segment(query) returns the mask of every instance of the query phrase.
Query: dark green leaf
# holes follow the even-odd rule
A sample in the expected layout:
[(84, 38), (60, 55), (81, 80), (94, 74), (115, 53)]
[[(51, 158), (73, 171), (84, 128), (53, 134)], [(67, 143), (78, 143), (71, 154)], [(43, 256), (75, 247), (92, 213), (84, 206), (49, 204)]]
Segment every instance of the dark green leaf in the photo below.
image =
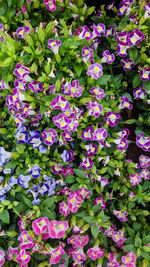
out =
[(86, 175), (84, 171), (83, 170), (75, 169), (74, 170), (75, 174), (79, 177), (82, 178), (86, 178)]
[(65, 177), (65, 182), (69, 184), (73, 184), (71, 183), (75, 182), (75, 177), (72, 175), (68, 175), (70, 176)]
[(94, 238), (96, 239), (98, 237), (99, 231), (99, 227), (97, 225), (93, 224), (91, 228), (91, 232)]
[(33, 207), (33, 203), (27, 198), (24, 196), (23, 195), (23, 199), (25, 203), (25, 204), (31, 208)]
[(49, 208), (53, 206), (51, 205), (53, 205), (55, 201), (55, 197), (51, 197), (46, 199), (42, 202), (42, 206), (48, 207)]
[(10, 219), (9, 212), (7, 210), (3, 210), (0, 214), (0, 219), (3, 223), (8, 224), (10, 223)]
[(74, 64), (73, 66), (78, 77), (81, 75), (83, 66), (82, 64)]
[(140, 78), (139, 74), (136, 74), (133, 79), (133, 89), (139, 86), (141, 82), (141, 78)]

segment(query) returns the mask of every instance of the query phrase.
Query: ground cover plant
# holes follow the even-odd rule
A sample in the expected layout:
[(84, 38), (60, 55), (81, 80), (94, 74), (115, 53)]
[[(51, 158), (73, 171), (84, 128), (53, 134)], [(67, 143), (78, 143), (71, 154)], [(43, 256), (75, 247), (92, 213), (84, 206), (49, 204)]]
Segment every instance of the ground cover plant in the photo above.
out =
[(91, 6), (89, 1), (76, 0), (72, 1), (64, 0), (9, 0), (5, 1), (1, 0), (0, 17), (0, 201), (0, 266), (39, 267), (55, 266), (128, 267), (150, 267), (150, 212), (149, 208), (150, 196), (149, 168), (150, 164), (150, 118), (149, 98), (150, 90), (150, 49), (149, 26), (150, 5), (147, 1), (124, 0), (120, 2)]

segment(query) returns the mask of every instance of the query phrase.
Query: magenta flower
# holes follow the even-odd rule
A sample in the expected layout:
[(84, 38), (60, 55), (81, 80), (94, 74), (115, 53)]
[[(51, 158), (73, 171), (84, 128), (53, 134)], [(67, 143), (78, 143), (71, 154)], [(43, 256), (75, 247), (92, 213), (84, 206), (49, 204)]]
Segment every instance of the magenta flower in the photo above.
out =
[(144, 151), (150, 151), (150, 137), (145, 137), (143, 133), (142, 133), (136, 137), (136, 142), (137, 146), (141, 147)]
[(20, 236), (20, 243), (21, 241), (20, 245), (20, 249), (24, 249), (23, 250), (25, 249), (29, 249), (33, 247), (34, 243), (33, 244), (33, 239), (28, 235), (28, 231), (23, 231)]
[(74, 213), (76, 213), (78, 209), (79, 206), (81, 206), (81, 199), (77, 193), (75, 192), (73, 193), (71, 193), (67, 200), (67, 201), (69, 205), (70, 210)]
[(80, 198), (83, 199), (88, 198), (91, 193), (90, 191), (85, 188), (81, 187), (83, 188), (80, 188), (77, 192)]
[(112, 64), (115, 59), (115, 55), (112, 53), (111, 55), (110, 52), (107, 50), (102, 53), (103, 57), (102, 56), (101, 62), (103, 63), (107, 62), (108, 64)]
[(112, 237), (114, 235), (116, 226), (113, 225), (113, 226), (106, 229), (105, 231), (105, 235), (108, 237)]
[(25, 39), (25, 33), (30, 33), (30, 28), (27, 26), (22, 27), (18, 28), (16, 32), (17, 36), (17, 37)]
[(120, 138), (122, 139), (117, 139), (113, 141), (117, 144), (117, 148), (121, 151), (122, 151), (128, 147), (128, 143), (126, 139), (124, 138)]
[(20, 91), (24, 91), (28, 88), (26, 86), (27, 82), (22, 79), (15, 79), (14, 84), (15, 88), (19, 89)]
[(142, 177), (146, 180), (150, 179), (150, 174), (149, 176), (150, 173), (148, 169), (141, 169), (143, 170), (139, 173), (140, 177)]
[(58, 54), (59, 47), (61, 46), (61, 41), (59, 40), (54, 41), (53, 39), (49, 39), (48, 42), (48, 48), (52, 50), (54, 53), (54, 54)]
[(135, 64), (134, 63), (131, 59), (122, 59), (121, 61), (121, 65), (125, 71), (129, 71), (133, 68)]
[(41, 82), (38, 82), (34, 80), (33, 82), (32, 80), (32, 82), (28, 84), (28, 86), (31, 90), (33, 92), (38, 93), (38, 91), (42, 91), (43, 90), (43, 86)]
[(85, 146), (86, 151), (87, 149), (86, 156), (90, 156), (88, 157), (95, 155), (97, 153), (98, 149), (97, 145), (96, 145), (92, 143), (91, 143)]
[(66, 168), (64, 171), (63, 175), (66, 177), (69, 175), (73, 175), (74, 174), (74, 170), (71, 168)]
[(70, 211), (69, 205), (67, 203), (63, 202), (59, 203), (59, 212), (65, 216), (66, 217), (67, 217)]
[(103, 209), (103, 211), (106, 207), (106, 203), (104, 201), (102, 197), (99, 197), (95, 199), (94, 204), (95, 205), (100, 205), (101, 209)]
[(47, 9), (52, 12), (54, 12), (56, 9), (56, 1), (54, 0), (44, 0), (44, 4), (45, 4)]
[(93, 78), (97, 80), (103, 73), (102, 69), (102, 65), (101, 65), (97, 63), (93, 64), (92, 64), (88, 67), (88, 71), (86, 73), (87, 75), (92, 77)]
[(20, 63), (19, 62), (16, 66), (15, 71), (14, 69), (14, 74), (20, 79), (24, 79), (22, 80), (27, 81), (30, 82), (32, 80), (30, 76), (28, 75), (30, 72), (30, 70), (26, 67), (25, 67)]
[(66, 130), (67, 129), (69, 120), (67, 116), (66, 116), (62, 113), (57, 116), (54, 116), (52, 119), (52, 120), (57, 127), (63, 130)]
[(118, 131), (118, 136), (120, 139), (125, 138), (123, 139), (127, 139), (130, 133), (129, 129), (127, 129), (123, 128), (119, 133)]
[(93, 161), (90, 159), (92, 158), (86, 157), (82, 159), (82, 162), (80, 162), (80, 165), (82, 169), (91, 169), (93, 165)]
[(95, 96), (97, 100), (98, 100), (102, 99), (105, 95), (104, 90), (98, 87), (92, 87), (90, 90), (90, 91), (93, 95), (94, 96)]
[[(21, 264), (26, 264), (30, 261), (30, 254), (29, 256), (30, 252), (29, 251), (27, 252), (24, 250), (20, 250), (20, 251), (16, 258), (17, 261), (21, 262)], [(21, 265), (23, 266), (25, 265)], [(25, 266), (26, 267), (28, 265)]]
[(93, 29), (93, 37), (97, 37), (96, 36), (100, 37), (102, 32), (104, 35), (105, 31), (105, 25), (104, 24), (100, 24), (96, 25), (95, 22), (92, 27), (91, 25), (91, 29)]
[(93, 33), (89, 31), (87, 26), (85, 24), (82, 29), (82, 31), (79, 35), (79, 39), (84, 39), (88, 41), (89, 40), (93, 38)]
[(61, 258), (61, 255), (64, 255), (65, 253), (64, 249), (60, 246), (59, 246), (55, 249), (51, 248), (50, 251), (51, 258), (50, 259), (50, 263), (53, 264), (58, 264), (56, 263), (60, 262)]
[(132, 174), (129, 178), (131, 182), (131, 185), (134, 186), (141, 182), (141, 180), (140, 176), (136, 174)]
[(129, 32), (128, 39), (129, 45), (136, 45), (140, 42), (145, 39), (144, 34), (137, 28), (138, 29), (134, 29), (130, 34)]
[(0, 81), (0, 90), (5, 89), (9, 89), (8, 83), (7, 85), (3, 79), (1, 80)]
[(108, 124), (108, 125), (112, 127), (115, 127), (118, 123), (119, 117), (120, 119), (120, 114), (115, 113), (111, 112), (107, 112), (106, 115), (105, 121), (106, 119)]
[(119, 210), (113, 210), (113, 214), (116, 215), (116, 216), (119, 220), (123, 222), (127, 221), (129, 220), (125, 217), (128, 215), (128, 212), (123, 212), (123, 210), (117, 211)]
[(93, 138), (93, 127), (91, 126), (87, 128), (82, 132), (81, 137), (83, 139), (86, 141), (87, 140), (91, 140), (92, 142)]
[(97, 260), (95, 259), (102, 257), (104, 254), (104, 249), (99, 248), (101, 247), (95, 246), (94, 247), (87, 250), (87, 253), (89, 257), (93, 260)]
[(99, 117), (103, 110), (101, 105), (96, 101), (92, 101), (86, 105), (87, 109), (89, 109), (89, 110), (88, 114), (92, 116), (95, 116), (97, 119)]
[(54, 220), (52, 222), (51, 220), (48, 226), (48, 227), (50, 238), (55, 239), (55, 238), (57, 239), (61, 238), (66, 234), (64, 233), (68, 230), (69, 226), (67, 221), (59, 221), (61, 222)]
[(149, 157), (145, 155), (141, 155), (139, 158), (139, 160), (141, 168), (146, 168), (150, 166), (150, 157)]
[(112, 238), (116, 243), (117, 246), (121, 248), (123, 247), (123, 244), (126, 239), (126, 238), (123, 237), (123, 233), (120, 229), (118, 232), (114, 232)]
[(129, 45), (128, 40), (129, 33), (126, 31), (124, 32), (118, 33), (117, 36), (117, 40), (118, 44), (124, 46), (128, 46)]
[(143, 99), (144, 99), (146, 95), (146, 91), (143, 85), (138, 86), (140, 87), (134, 89), (133, 92), (134, 97), (136, 100)]
[(53, 173), (58, 174), (59, 174), (59, 175), (64, 173), (64, 169), (61, 165), (57, 164), (56, 164), (52, 166), (52, 169)]
[(72, 235), (71, 237), (67, 239), (67, 243), (72, 245), (72, 247), (76, 249), (76, 248), (83, 247), (88, 244), (89, 240), (89, 236), (87, 235), (83, 236), (79, 235)]
[(104, 140), (107, 136), (107, 132), (105, 128), (99, 128), (95, 130), (93, 134), (93, 139), (94, 141), (98, 141), (99, 142), (104, 141)]
[(49, 222), (48, 218), (46, 217), (43, 217), (39, 218), (33, 221), (32, 226), (32, 228), (35, 234), (38, 235), (43, 233), (47, 230)]
[(57, 136), (57, 133), (55, 129), (50, 128), (47, 130), (45, 129), (42, 134), (42, 138), (44, 139), (44, 143), (47, 145), (51, 145), (56, 141), (55, 137)]
[(140, 70), (139, 74), (142, 81), (148, 81), (150, 78), (150, 68), (145, 68), (144, 66), (144, 68)]
[(18, 223), (19, 229), (22, 233), (23, 230), (24, 232), (27, 226), (26, 222), (22, 220), (21, 219)]
[(77, 249), (72, 251), (71, 256), (72, 254), (73, 262), (74, 260), (77, 264), (81, 264), (85, 261), (86, 261), (87, 258), (85, 254), (84, 253), (83, 248), (79, 248)]
[(127, 13), (129, 9), (130, 11), (130, 7), (128, 3), (127, 5), (126, 2), (122, 1), (121, 0), (120, 8), (118, 10), (117, 14), (121, 16), (122, 15), (126, 13), (126, 11)]
[(105, 31), (105, 35), (108, 36), (114, 36), (115, 34), (114, 26), (109, 26), (107, 30)]
[(5, 261), (5, 254), (1, 249), (0, 252), (0, 264), (2, 267)]
[(126, 108), (130, 110), (134, 107), (133, 106), (130, 102), (130, 101), (128, 97), (123, 97), (125, 96), (121, 97), (121, 102), (119, 106), (119, 110), (120, 109)]
[(110, 183), (108, 179), (104, 177), (100, 177), (100, 180), (97, 181), (100, 181), (101, 185), (102, 188), (108, 184)]
[(71, 95), (71, 83), (67, 82), (64, 84), (62, 84), (61, 88), (61, 92), (65, 94), (66, 95)]
[(56, 98), (53, 99), (50, 105), (50, 107), (54, 108), (55, 109), (60, 109), (61, 111), (65, 111), (70, 108), (69, 102), (62, 96), (58, 95), (57, 94)]
[(124, 255), (121, 259), (123, 261), (121, 262), (127, 265), (130, 263), (135, 263), (136, 261), (136, 254), (135, 256), (134, 252), (132, 252), (128, 253), (125, 257)]
[(146, 10), (145, 15), (144, 13), (144, 18), (149, 18), (150, 16), (150, 3), (147, 2), (145, 5), (144, 7), (143, 5), (144, 10)]
[[(6, 259), (10, 261), (11, 260), (12, 260), (13, 255), (18, 255), (19, 253), (19, 252), (18, 248), (14, 248), (10, 246), (9, 245), (7, 252)], [(0, 263), (1, 265), (1, 261)], [(1, 257), (0, 256), (0, 258), (1, 258)]]

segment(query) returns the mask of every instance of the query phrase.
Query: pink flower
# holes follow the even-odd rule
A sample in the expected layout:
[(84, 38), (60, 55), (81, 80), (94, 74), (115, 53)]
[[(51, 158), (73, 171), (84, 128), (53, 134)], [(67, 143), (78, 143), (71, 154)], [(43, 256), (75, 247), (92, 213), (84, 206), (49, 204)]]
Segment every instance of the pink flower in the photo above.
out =
[(40, 218), (39, 218), (33, 221), (32, 225), (33, 231), (36, 232), (34, 233), (38, 235), (43, 233), (47, 230), (49, 222), (48, 218), (46, 217), (42, 217)]
[(25, 230), (26, 228), (26, 222), (22, 220), (21, 219), (18, 223), (19, 229), (21, 232)]
[(68, 198), (67, 201), (69, 205), (70, 210), (74, 213), (76, 213), (78, 209), (78, 208), (81, 204), (81, 199), (77, 193), (76, 192), (72, 193)]
[(91, 158), (87, 157), (84, 157), (82, 160), (82, 162), (80, 162), (80, 165), (82, 169), (91, 169), (93, 165), (93, 160), (92, 162)]
[(29, 251), (27, 252), (24, 250), (20, 250), (19, 254), (17, 255), (16, 260), (20, 262), (20, 260), (22, 264), (25, 264), (29, 262), (30, 260), (30, 254), (29, 256), (30, 252)]
[(64, 249), (60, 246), (59, 246), (55, 249), (51, 249), (50, 252), (51, 258), (50, 259), (50, 263), (53, 264), (58, 264), (56, 263), (60, 262), (61, 258), (61, 255), (64, 255), (65, 253)]
[(88, 197), (91, 193), (91, 192), (87, 190), (88, 189), (81, 187), (83, 188), (81, 188), (77, 191), (79, 196), (79, 197), (83, 199), (88, 198)]
[(85, 256), (84, 252), (82, 248), (80, 248), (76, 250), (73, 250), (71, 254), (72, 254), (72, 257), (75, 263), (78, 264), (82, 264), (84, 260), (85, 261), (87, 259), (86, 254)]
[(48, 227), (49, 231), (50, 238), (54, 239), (57, 238), (61, 238), (65, 235), (65, 231), (67, 231), (69, 227), (68, 222), (66, 221), (59, 221), (61, 222), (54, 220), (50, 222)]
[(94, 246), (94, 247), (87, 250), (88, 257), (89, 256), (92, 260), (96, 260), (98, 258), (102, 257), (104, 254), (104, 249), (99, 248), (98, 246)]
[(8, 260), (12, 260), (12, 256), (14, 255), (18, 255), (19, 253), (19, 252), (18, 248), (14, 248), (10, 246), (9, 245), (7, 252), (6, 259)]
[(52, 12), (54, 12), (56, 9), (56, 1), (54, 0), (44, 0), (44, 4), (45, 4), (47, 9)]
[(4, 266), (3, 265), (5, 261), (5, 254), (1, 249), (0, 252), (0, 266)]
[(131, 185), (134, 186), (141, 182), (141, 180), (140, 176), (136, 174), (132, 174), (129, 178), (131, 182)]
[(71, 237), (67, 239), (67, 243), (72, 245), (73, 248), (85, 247), (83, 246), (87, 245), (88, 241), (89, 241), (89, 237), (88, 235), (84, 236), (78, 235), (72, 235)]
[(94, 202), (94, 205), (100, 205), (101, 209), (105, 209), (106, 208), (106, 204), (103, 199), (102, 197), (98, 197), (100, 198), (96, 198)]
[(128, 212), (123, 212), (123, 210), (117, 211), (118, 210), (113, 210), (113, 214), (116, 215), (116, 216), (120, 221), (125, 222), (123, 221), (127, 221), (129, 220), (125, 217), (128, 215)]
[(32, 248), (34, 244), (33, 241), (33, 239), (28, 235), (28, 231), (23, 231), (20, 236), (20, 241), (21, 241), (20, 245), (20, 249), (24, 249), (23, 250)]
[(123, 264), (124, 263), (127, 264), (131, 263), (135, 263), (136, 259), (136, 254), (135, 256), (134, 252), (132, 252), (128, 253), (125, 257), (124, 255), (121, 259)]
[(69, 205), (67, 203), (63, 202), (59, 203), (59, 212), (61, 213), (66, 217), (67, 217), (70, 211)]

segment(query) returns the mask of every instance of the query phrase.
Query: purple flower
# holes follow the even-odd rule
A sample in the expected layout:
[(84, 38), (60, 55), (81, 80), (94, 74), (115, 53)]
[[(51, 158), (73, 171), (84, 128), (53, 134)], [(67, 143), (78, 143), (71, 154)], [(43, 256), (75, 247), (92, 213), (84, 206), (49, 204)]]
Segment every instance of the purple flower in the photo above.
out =
[(91, 60), (93, 57), (93, 51), (88, 47), (83, 47), (82, 50), (82, 57), (83, 61), (87, 63), (87, 61)]
[(24, 91), (28, 88), (26, 86), (27, 82), (22, 79), (15, 79), (14, 84), (14, 86), (18, 89), (22, 91)]
[(29, 83), (32, 79), (29, 77), (28, 73), (29, 75), (30, 71), (27, 67), (25, 67), (20, 63), (19, 62), (16, 66), (15, 71), (14, 69), (14, 73), (19, 79), (23, 79), (25, 81), (29, 81)]
[(85, 146), (86, 151), (87, 149), (86, 156), (90, 156), (88, 157), (95, 155), (97, 153), (98, 149), (97, 145), (96, 145), (92, 143), (89, 143), (91, 144), (85, 145)]
[(129, 37), (129, 33), (126, 31), (122, 32), (117, 34), (117, 40), (118, 44), (124, 46), (128, 46), (129, 44), (129, 39), (128, 41)]
[(30, 175), (25, 175), (27, 176), (21, 175), (19, 176), (17, 181), (18, 185), (22, 186), (24, 188), (28, 188), (28, 183), (31, 179)]
[(143, 7), (146, 11), (144, 15), (144, 18), (149, 18), (150, 16), (150, 3), (148, 1)]
[(35, 131), (30, 131), (29, 133), (31, 137), (30, 138), (28, 142), (28, 144), (32, 144), (34, 149), (37, 148), (39, 148), (40, 144), (41, 146), (42, 141), (41, 132), (37, 130), (33, 130)]
[(133, 106), (130, 102), (129, 98), (127, 97), (121, 97), (121, 102), (119, 106), (119, 109), (123, 109), (126, 108), (130, 110), (134, 107)]
[(95, 22), (92, 27), (91, 25), (91, 29), (93, 29), (93, 37), (99, 36), (100, 38), (101, 34), (101, 33), (105, 33), (105, 25), (104, 24), (100, 24), (96, 25)]
[(5, 89), (9, 89), (8, 83), (7, 85), (3, 79), (1, 80), (0, 81), (0, 90)]
[(120, 8), (118, 9), (118, 13), (117, 14), (121, 16), (121, 15), (125, 14), (129, 9), (130, 11), (130, 6), (123, 1), (121, 1)]
[(127, 56), (127, 49), (129, 49), (129, 46), (121, 45), (119, 44), (117, 47), (117, 53), (120, 55), (118, 56), (125, 57)]
[(66, 82), (65, 84), (62, 84), (61, 88), (61, 92), (65, 94), (66, 95), (71, 95), (71, 83)]
[(72, 150), (64, 150), (62, 154), (61, 153), (61, 158), (62, 158), (64, 162), (70, 162), (74, 160), (74, 151)]
[(48, 42), (48, 48), (52, 50), (54, 53), (54, 54), (58, 54), (58, 50), (61, 45), (61, 41), (59, 40), (54, 41), (53, 39), (49, 39)]
[(128, 221), (128, 219), (126, 217), (128, 214), (127, 210), (126, 212), (123, 212), (123, 210), (117, 211), (119, 210), (113, 210), (113, 214), (116, 215), (116, 216), (119, 220), (123, 222)]
[(22, 27), (18, 28), (16, 32), (17, 36), (17, 37), (25, 39), (25, 33), (30, 33), (30, 28), (27, 26)]
[(101, 60), (102, 64), (103, 63), (107, 62), (108, 64), (112, 64), (115, 59), (115, 55), (112, 53), (111, 55), (110, 52), (107, 50), (106, 50), (102, 53), (103, 57)]
[(105, 95), (104, 90), (98, 87), (92, 87), (90, 90), (90, 91), (96, 98), (98, 100), (102, 99)]
[(87, 75), (92, 77), (93, 78), (97, 80), (103, 73), (102, 70), (102, 65), (101, 65), (97, 63), (93, 64), (92, 64), (88, 67), (88, 71), (86, 73)]
[(138, 29), (134, 29), (128, 36), (128, 39), (129, 45), (136, 45), (143, 40), (145, 39), (143, 38), (145, 38), (143, 33), (137, 28)]
[(93, 127), (91, 126), (87, 128), (82, 132), (81, 137), (83, 139), (86, 141), (87, 140), (91, 140), (92, 142), (93, 138)]
[(108, 125), (112, 127), (115, 127), (118, 123), (119, 117), (120, 119), (120, 114), (115, 113), (111, 112), (107, 112), (106, 115), (105, 121), (106, 119), (108, 124)]
[(54, 116), (52, 119), (52, 120), (57, 127), (63, 130), (66, 130), (67, 129), (69, 120), (67, 116), (66, 116), (62, 113), (57, 116)]
[(48, 131), (45, 129), (42, 134), (42, 138), (44, 139), (44, 143), (47, 145), (51, 145), (56, 141), (55, 137), (57, 136), (57, 133), (55, 129), (49, 128)]
[(0, 266), (4, 266), (3, 265), (5, 262), (5, 254), (1, 249), (0, 252)]
[(45, 154), (47, 152), (47, 148), (42, 145), (40, 145), (39, 148), (39, 152), (43, 154)]
[(140, 70), (139, 74), (142, 81), (148, 81), (150, 78), (150, 68), (145, 68), (144, 66), (144, 68)]
[(113, 10), (115, 6), (115, 2), (110, 2), (106, 7), (107, 10)]
[(47, 9), (52, 12), (54, 12), (56, 9), (56, 1), (54, 0), (44, 0), (44, 4), (45, 4)]
[(133, 92), (134, 97), (136, 100), (143, 99), (144, 99), (146, 95), (146, 91), (143, 85), (138, 86), (140, 87), (134, 89)]
[(144, 134), (142, 133), (136, 137), (136, 142), (137, 146), (141, 147), (144, 151), (150, 151), (150, 137), (144, 137)]
[(117, 144), (117, 148), (121, 151), (122, 151), (128, 147), (128, 143), (126, 139), (124, 138), (120, 138), (122, 139), (117, 139), (113, 141)]
[(17, 184), (17, 180), (13, 175), (11, 178), (10, 176), (9, 182), (9, 186), (12, 187), (13, 185)]
[(28, 84), (28, 86), (31, 90), (33, 92), (38, 93), (38, 91), (42, 91), (43, 90), (43, 86), (41, 82), (38, 82), (34, 80), (33, 82), (32, 80), (32, 82)]
[(134, 63), (131, 59), (122, 59), (121, 61), (121, 65), (125, 71), (129, 71), (133, 68), (135, 64)]
[(62, 96), (58, 95), (57, 94), (56, 98), (53, 99), (50, 105), (52, 107), (55, 109), (60, 109), (61, 111), (65, 111), (70, 108), (69, 102)]
[(107, 133), (106, 129), (102, 128), (99, 128), (95, 130), (93, 134), (93, 140), (95, 141), (99, 141), (97, 142), (105, 141), (103, 140), (107, 137)]
[(41, 173), (40, 172), (42, 169), (37, 165), (39, 164), (35, 164), (34, 166), (29, 169), (28, 170), (29, 174), (33, 177), (32, 178), (36, 179), (40, 177)]
[(114, 36), (115, 35), (114, 26), (109, 26), (107, 30), (105, 31), (105, 35), (108, 36)]
[(118, 131), (118, 138), (123, 139), (121, 138), (126, 139), (127, 139), (130, 133), (129, 129), (127, 129), (123, 128), (119, 133)]
[(82, 162), (80, 162), (80, 165), (82, 169), (91, 169), (93, 165), (93, 163), (91, 159), (92, 158), (86, 157), (82, 159)]
[(96, 116), (94, 117), (98, 118), (102, 112), (102, 110), (103, 110), (101, 105), (96, 101), (92, 101), (86, 105), (87, 109), (89, 109), (89, 110), (88, 114), (92, 116)]
[(88, 41), (89, 40), (93, 38), (93, 33), (89, 31), (87, 26), (85, 25), (84, 24), (82, 32), (79, 34), (79, 39), (84, 39)]
[(103, 209), (103, 211), (106, 207), (106, 203), (104, 201), (102, 197), (99, 197), (95, 199), (94, 204), (95, 205), (100, 205), (101, 209)]
[(29, 135), (28, 132), (24, 131), (22, 131), (22, 126), (20, 130), (20, 126), (17, 130), (17, 132), (15, 136), (17, 139), (18, 143), (23, 144), (27, 143), (29, 139)]
[(149, 157), (145, 155), (141, 155), (139, 158), (139, 161), (141, 168), (146, 168), (150, 166), (150, 157)]
[(81, 86), (79, 86), (79, 80), (74, 80), (74, 82), (73, 80), (70, 88), (71, 90), (71, 95), (74, 97), (80, 97), (82, 95), (82, 91), (83, 91)]
[(134, 186), (141, 182), (141, 180), (140, 176), (136, 174), (132, 174), (129, 178), (131, 182), (131, 185)]
[(73, 131), (77, 131), (77, 128), (79, 124), (77, 120), (75, 119), (77, 118), (71, 118), (73, 119), (69, 119), (68, 124), (67, 128), (68, 126), (68, 130)]
[(71, 132), (67, 130), (63, 132), (62, 135), (66, 141), (71, 141), (72, 137), (71, 136)]
[(53, 173), (58, 174), (63, 174), (64, 173), (64, 169), (60, 164), (56, 164), (52, 166), (52, 169)]

